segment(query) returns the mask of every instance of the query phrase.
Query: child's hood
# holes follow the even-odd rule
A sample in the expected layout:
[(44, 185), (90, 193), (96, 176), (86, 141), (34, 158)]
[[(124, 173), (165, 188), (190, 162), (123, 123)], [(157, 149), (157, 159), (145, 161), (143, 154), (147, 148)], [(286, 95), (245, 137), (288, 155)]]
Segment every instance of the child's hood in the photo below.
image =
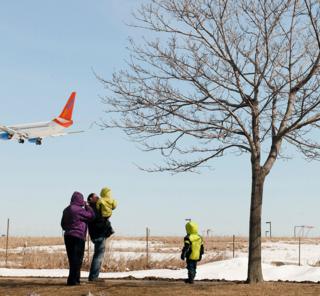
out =
[(185, 227), (186, 229), (187, 234), (189, 235), (193, 234), (197, 234), (198, 232), (198, 227), (197, 223), (196, 223), (192, 221), (191, 221), (187, 223)]
[(100, 193), (101, 198), (107, 199), (111, 199), (111, 189), (107, 187), (106, 187), (102, 189)]

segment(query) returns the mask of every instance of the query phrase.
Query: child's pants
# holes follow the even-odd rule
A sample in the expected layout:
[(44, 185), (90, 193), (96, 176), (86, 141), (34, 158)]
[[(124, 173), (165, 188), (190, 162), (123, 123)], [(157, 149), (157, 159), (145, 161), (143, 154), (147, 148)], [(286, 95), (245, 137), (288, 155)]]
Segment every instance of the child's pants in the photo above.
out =
[(193, 281), (196, 275), (197, 261), (193, 260), (187, 259), (187, 263), (188, 277), (189, 281)]
[(111, 223), (109, 219), (111, 217), (104, 217), (104, 219), (106, 226), (107, 231), (106, 236), (107, 239), (110, 235), (114, 234), (114, 231), (111, 225)]

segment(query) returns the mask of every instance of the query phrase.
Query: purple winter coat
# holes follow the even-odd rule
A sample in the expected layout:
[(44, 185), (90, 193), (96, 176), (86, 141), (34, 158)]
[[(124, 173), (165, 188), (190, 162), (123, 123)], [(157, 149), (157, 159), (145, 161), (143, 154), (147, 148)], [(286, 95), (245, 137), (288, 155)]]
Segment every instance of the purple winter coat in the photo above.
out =
[(61, 221), (61, 228), (65, 231), (64, 236), (73, 236), (85, 240), (87, 231), (87, 222), (94, 218), (94, 212), (90, 206), (85, 206), (85, 204), (83, 196), (80, 192), (74, 192), (71, 198), (70, 205), (64, 209), (63, 214)]

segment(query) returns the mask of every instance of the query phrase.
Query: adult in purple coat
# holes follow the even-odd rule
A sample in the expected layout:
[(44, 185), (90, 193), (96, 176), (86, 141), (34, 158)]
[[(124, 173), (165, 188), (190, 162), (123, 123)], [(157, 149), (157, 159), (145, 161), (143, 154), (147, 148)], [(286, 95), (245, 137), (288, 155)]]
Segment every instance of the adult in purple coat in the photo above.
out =
[(80, 272), (84, 256), (85, 242), (87, 230), (87, 224), (90, 220), (94, 218), (94, 212), (91, 207), (87, 205), (84, 201), (83, 195), (79, 192), (74, 192), (71, 198), (70, 205), (64, 209), (63, 214), (61, 221), (61, 226), (64, 231), (64, 240), (66, 248), (69, 264), (69, 274), (67, 282), (67, 285), (75, 285), (80, 284)]

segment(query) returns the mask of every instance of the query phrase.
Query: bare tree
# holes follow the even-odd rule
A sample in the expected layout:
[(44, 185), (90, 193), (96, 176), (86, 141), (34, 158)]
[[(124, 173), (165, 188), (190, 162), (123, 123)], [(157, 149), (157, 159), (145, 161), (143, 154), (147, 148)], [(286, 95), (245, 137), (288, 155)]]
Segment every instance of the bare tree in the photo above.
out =
[(263, 281), (261, 266), (261, 216), (264, 182), (277, 158), (286, 156), (286, 146), (293, 145), (307, 158), (318, 159), (320, 150), (318, 132), (320, 117), (319, 81), (320, 39), (320, 4), (317, 0), (150, 0), (135, 13), (135, 26), (152, 32), (153, 40), (146, 39), (139, 45), (131, 39), (129, 48), (131, 53), (126, 70), (116, 72), (110, 80), (100, 79), (109, 91), (104, 100), (107, 105), (107, 112), (115, 112), (114, 120), (104, 122), (104, 127), (120, 127), (134, 140), (140, 142), (147, 151), (159, 150), (164, 157), (164, 163), (150, 170), (181, 172), (196, 170), (205, 165), (210, 166), (213, 159), (229, 153), (250, 154), (252, 177), (249, 242), (248, 283)]

